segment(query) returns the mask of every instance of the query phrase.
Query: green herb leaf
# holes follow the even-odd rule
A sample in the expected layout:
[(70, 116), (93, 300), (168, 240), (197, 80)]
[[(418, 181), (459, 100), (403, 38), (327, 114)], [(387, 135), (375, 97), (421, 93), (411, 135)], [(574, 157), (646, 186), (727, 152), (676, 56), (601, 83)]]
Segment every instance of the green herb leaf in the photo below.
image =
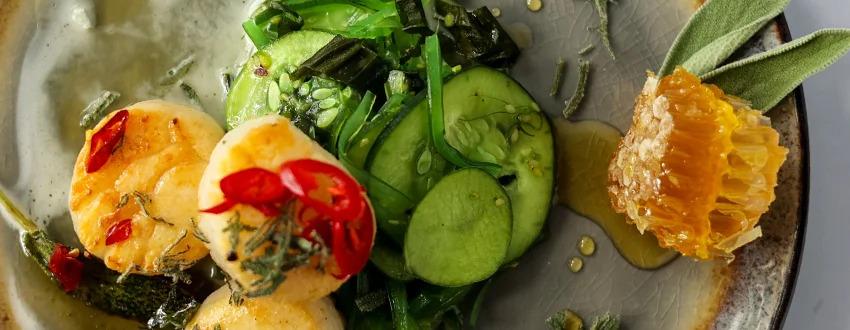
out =
[(597, 29), (603, 44), (608, 51), (612, 59), (616, 60), (616, 56), (613, 49), (610, 39), (609, 26), (608, 10), (609, 0), (593, 0), (597, 13), (599, 17), (599, 26)]
[(167, 71), (165, 75), (159, 81), (160, 86), (169, 86), (174, 84), (181, 80), (189, 71), (194, 63), (194, 56), (189, 55), (173, 67)]
[(202, 108), (203, 108), (199, 97), (195, 89), (188, 84), (184, 82), (181, 82), (179, 86), (181, 90), (182, 90), (184, 94), (193, 104)]
[(850, 50), (850, 29), (829, 29), (819, 31), (763, 53), (732, 63), (710, 72), (702, 77), (709, 83), (715, 84), (722, 88), (726, 93), (737, 96), (752, 102), (753, 108), (768, 111), (780, 102), (795, 88), (810, 76), (819, 72), (831, 65)]
[(414, 330), (419, 329), (418, 325), (409, 311), (406, 283), (393, 280), (387, 281), (388, 294), (392, 315), (394, 329), (405, 330)]
[(780, 13), (790, 0), (711, 0), (704, 5), (693, 16), (679, 35), (668, 53), (659, 74), (663, 76), (671, 74), (676, 66), (683, 65), (694, 74), (700, 75), (714, 68), (727, 58), (771, 19)]
[(108, 112), (106, 111), (110, 106), (113, 103), (120, 97), (120, 93), (106, 90), (108, 91), (102, 91), (98, 97), (90, 102), (82, 112), (82, 114), (79, 125), (85, 129), (92, 129)]
[(563, 116), (567, 119), (579, 109), (586, 93), (587, 83), (591, 67), (590, 62), (585, 60), (579, 60), (579, 77), (575, 92), (571, 98), (566, 104), (565, 108), (563, 111)]
[(566, 309), (556, 313), (550, 317), (545, 320), (550, 329), (555, 330), (579, 330), (583, 329), (583, 320), (574, 312), (568, 309)]
[(605, 314), (599, 315), (595, 317), (591, 326), (590, 330), (620, 330), (620, 316), (616, 315), (606, 312)]

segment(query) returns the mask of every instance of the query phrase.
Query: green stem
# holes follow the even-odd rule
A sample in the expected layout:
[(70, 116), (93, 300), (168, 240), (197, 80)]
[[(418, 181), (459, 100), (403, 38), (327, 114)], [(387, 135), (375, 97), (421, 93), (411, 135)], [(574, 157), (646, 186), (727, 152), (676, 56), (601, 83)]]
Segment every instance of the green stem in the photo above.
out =
[(388, 289), (388, 293), (392, 315), (394, 329), (403, 330), (413, 330), (418, 329), (418, 325), (415, 321), (409, 310), (406, 288), (406, 284), (395, 280), (390, 280), (387, 285)]
[(4, 189), (0, 188), (0, 205), (2, 205), (2, 209), (11, 216), (11, 217), (26, 233), (31, 233), (35, 232), (39, 230), (38, 226), (19, 210), (11, 200), (6, 193)]
[(262, 29), (252, 20), (246, 20), (242, 25), (242, 27), (257, 49), (261, 49), (271, 43), (271, 42)]
[(445, 134), (442, 71), (443, 64), (438, 35), (434, 34), (426, 38), (425, 45), (425, 55), (427, 79), (427, 92), (430, 114), (429, 118), (432, 141), (440, 154), (456, 166), (463, 168), (472, 167), (478, 168), (483, 170), (496, 177), (501, 171), (501, 166), (490, 163), (473, 161), (468, 159), (446, 141)]

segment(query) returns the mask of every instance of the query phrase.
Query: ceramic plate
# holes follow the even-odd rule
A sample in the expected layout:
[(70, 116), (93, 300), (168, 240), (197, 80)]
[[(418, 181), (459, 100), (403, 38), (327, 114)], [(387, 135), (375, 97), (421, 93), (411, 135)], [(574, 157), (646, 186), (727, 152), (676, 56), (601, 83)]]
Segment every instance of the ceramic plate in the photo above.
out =
[[(75, 241), (66, 206), (72, 165), (83, 140), (83, 132), (76, 126), (81, 108), (103, 88), (122, 92), (122, 105), (157, 96), (186, 104), (181, 93), (158, 90), (156, 80), (172, 65), (191, 53), (197, 61), (186, 80), (198, 90), (203, 108), (223, 122), (223, 97), (218, 77), (223, 70), (232, 70), (247, 57), (247, 46), (239, 24), (249, 13), (244, 1), (222, 0), (0, 0), (0, 87), (0, 184), (25, 212), (66, 243)], [(544, 329), (546, 317), (566, 307), (586, 316), (608, 311), (621, 314), (628, 329), (766, 329), (779, 327), (787, 309), (801, 253), (808, 189), (808, 148), (802, 94), (799, 90), (769, 114), (791, 153), (781, 172), (776, 201), (761, 221), (765, 236), (739, 250), (733, 263), (697, 262), (684, 257), (657, 271), (642, 271), (628, 265), (594, 223), (560, 206), (553, 209), (544, 241), (526, 254), (515, 268), (497, 275), (481, 315), (481, 329)], [(604, 120), (624, 131), (630, 123), (633, 102), (644, 82), (646, 70), (658, 69), (671, 42), (698, 5), (696, 0), (649, 0), (613, 2), (610, 8), (612, 41), (619, 58), (613, 62), (601, 46), (587, 56), (594, 64), (585, 105), (576, 118)], [(596, 15), (590, 0), (544, 0), (543, 11), (531, 13), (522, 1), (468, 1), (468, 5), (500, 7), (502, 23), (516, 34), (525, 51), (512, 72), (551, 116), (558, 116), (564, 104), (548, 96), (555, 61), (559, 56), (569, 60), (565, 91), (575, 85), (578, 52), (590, 43), (598, 44)], [(50, 329), (135, 328), (133, 324), (77, 304), (58, 289), (20, 251), (17, 231), (9, 220), (0, 225), (0, 328)], [(747, 56), (791, 39), (782, 17), (747, 44), (737, 56)], [(583, 272), (570, 273), (566, 262), (577, 253), (575, 243), (585, 233), (597, 239), (597, 254), (586, 259)], [(83, 29), (87, 18), (74, 7), (94, 8), (94, 29)]]

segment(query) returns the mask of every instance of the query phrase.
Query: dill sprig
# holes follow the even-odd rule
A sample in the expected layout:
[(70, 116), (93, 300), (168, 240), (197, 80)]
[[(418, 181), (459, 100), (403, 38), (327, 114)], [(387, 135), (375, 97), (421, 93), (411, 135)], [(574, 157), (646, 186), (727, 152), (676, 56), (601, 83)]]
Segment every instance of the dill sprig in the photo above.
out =
[(565, 108), (563, 111), (563, 116), (567, 119), (579, 109), (586, 93), (587, 83), (591, 67), (590, 61), (585, 60), (579, 60), (579, 75), (577, 87), (573, 95), (567, 103)]
[(148, 205), (152, 202), (151, 198), (147, 194), (138, 191), (134, 191), (133, 194), (134, 200), (139, 207), (142, 212), (144, 216), (152, 220), (166, 224), (170, 226), (174, 226), (174, 224), (165, 220), (164, 218), (160, 217), (152, 216), (148, 209)]
[(179, 234), (177, 239), (168, 245), (161, 254), (155, 261), (156, 269), (164, 274), (172, 277), (175, 281), (180, 280), (187, 284), (191, 283), (191, 278), (186, 274), (183, 271), (193, 265), (192, 263), (185, 260), (181, 257), (186, 253), (190, 251), (190, 246), (187, 245), (184, 250), (174, 251), (183, 239), (184, 240), (188, 235), (188, 231), (186, 229), (182, 229)]
[(201, 232), (194, 217), (190, 217), (190, 221), (193, 227), (193, 236), (202, 242), (205, 243), (209, 244), (210, 242), (208, 238)]
[(241, 306), (244, 301), (243, 293), (244, 291), (243, 287), (238, 282), (234, 280), (225, 273), (225, 280), (229, 290), (230, 290), (231, 294), (229, 298), (229, 304), (236, 306)]
[(292, 236), (296, 225), (294, 221), (294, 208), (291, 203), (280, 216), (269, 221), (255, 231), (244, 247), (244, 252), (251, 257), (241, 262), (242, 268), (260, 277), (251, 284), (252, 289), (245, 293), (245, 297), (256, 297), (271, 294), (286, 278), (285, 273), (290, 270), (310, 263), (314, 256), (320, 256), (317, 269), (323, 269), (329, 254), (327, 247), (318, 235), (314, 234), (311, 238), (312, 242), (305, 239)]

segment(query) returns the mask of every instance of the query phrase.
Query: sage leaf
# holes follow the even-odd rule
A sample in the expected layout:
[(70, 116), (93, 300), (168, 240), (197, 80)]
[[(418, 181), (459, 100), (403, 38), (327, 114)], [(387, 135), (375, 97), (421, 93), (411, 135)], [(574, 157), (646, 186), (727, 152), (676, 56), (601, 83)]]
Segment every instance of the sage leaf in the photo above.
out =
[(850, 50), (850, 29), (825, 29), (770, 50), (729, 64), (703, 75), (703, 79), (710, 83), (715, 84), (729, 94), (740, 97), (752, 102), (754, 108), (766, 112), (778, 104), (795, 88), (810, 76), (822, 71), (834, 63)]
[(681, 65), (696, 75), (701, 75), (713, 69), (727, 58), (774, 17), (781, 13), (790, 0), (711, 0), (700, 8), (692, 17), (680, 33), (667, 55), (659, 73), (662, 77), (671, 74), (674, 68)]

